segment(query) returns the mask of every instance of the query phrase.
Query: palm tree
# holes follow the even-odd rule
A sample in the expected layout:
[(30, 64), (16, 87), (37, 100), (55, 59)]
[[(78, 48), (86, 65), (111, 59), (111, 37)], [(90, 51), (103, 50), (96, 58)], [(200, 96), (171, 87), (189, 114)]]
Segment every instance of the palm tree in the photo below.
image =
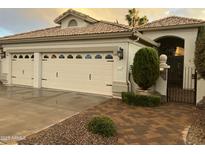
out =
[(134, 8), (133, 9), (129, 9), (128, 12), (127, 16), (126, 14), (126, 19), (128, 22), (129, 26), (134, 27), (141, 25), (142, 25), (148, 22), (148, 20), (147, 16), (140, 17), (138, 16), (139, 12), (139, 11)]
[(138, 23), (139, 26), (142, 25), (146, 24), (148, 21), (148, 20), (147, 16), (142, 16), (144, 17), (140, 17)]

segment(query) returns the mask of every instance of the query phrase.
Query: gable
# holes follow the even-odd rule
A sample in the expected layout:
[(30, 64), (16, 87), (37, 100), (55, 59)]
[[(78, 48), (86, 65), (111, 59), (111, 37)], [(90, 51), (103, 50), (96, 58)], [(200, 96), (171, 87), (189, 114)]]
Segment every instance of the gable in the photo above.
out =
[[(66, 17), (61, 21), (61, 27), (62, 29), (70, 27), (74, 28), (72, 27), (86, 27), (91, 24), (86, 21), (76, 17), (72, 15), (70, 15)], [(73, 22), (74, 20), (77, 24), (77, 26), (76, 26), (71, 25), (73, 26), (69, 25), (73, 23), (70, 22)]]
[[(60, 24), (62, 29), (69, 27), (86, 27), (91, 24), (93, 24), (99, 21), (87, 15), (82, 13), (75, 10), (70, 9), (68, 10), (59, 16), (54, 20), (55, 23)], [(72, 21), (73, 21), (72, 24), (68, 24)], [(70, 25), (72, 26), (69, 26)]]

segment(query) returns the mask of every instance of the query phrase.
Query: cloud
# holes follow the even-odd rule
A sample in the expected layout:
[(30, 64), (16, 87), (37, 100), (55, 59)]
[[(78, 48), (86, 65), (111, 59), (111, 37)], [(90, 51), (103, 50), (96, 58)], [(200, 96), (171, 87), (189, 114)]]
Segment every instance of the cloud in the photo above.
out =
[(26, 31), (34, 30), (36, 29), (43, 28), (51, 26), (54, 26), (53, 20), (57, 15), (58, 12), (57, 9), (0, 9), (0, 27), (3, 27), (1, 28), (11, 32), (12, 33), (18, 33)]
[[(55, 26), (55, 24), (53, 20), (62, 13), (67, 10), (66, 8), (54, 9), (43, 8), (43, 9), (37, 8), (39, 9), (20, 9), (16, 8), (18, 9), (0, 9), (0, 36), (3, 36), (9, 34), (13, 34), (28, 31), (44, 28), (48, 27)], [(205, 19), (205, 9), (177, 9), (157, 8), (139, 8), (139, 15), (142, 16), (146, 15), (148, 17), (149, 21), (151, 21), (171, 15), (176, 15), (188, 17), (198, 18)], [(126, 19), (125, 21), (125, 16), (128, 12), (128, 8), (94, 8), (90, 9), (86, 8), (75, 8), (75, 9), (91, 16), (99, 20), (106, 20), (114, 22), (114, 21), (118, 20), (120, 23), (127, 24)]]
[(9, 31), (4, 29), (5, 28), (0, 27), (0, 35), (4, 36), (9, 35), (13, 34)]

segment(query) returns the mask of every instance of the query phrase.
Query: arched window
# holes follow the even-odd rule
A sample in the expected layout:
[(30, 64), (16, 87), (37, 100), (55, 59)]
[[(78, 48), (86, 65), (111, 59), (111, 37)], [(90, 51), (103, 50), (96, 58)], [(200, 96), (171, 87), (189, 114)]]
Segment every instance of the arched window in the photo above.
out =
[(102, 59), (102, 56), (98, 54), (98, 55), (95, 56), (95, 59)]
[(34, 56), (34, 55), (32, 55), (31, 57), (33, 60)]
[(56, 55), (52, 55), (51, 58), (53, 59), (57, 58)]
[(89, 54), (88, 53), (85, 57), (85, 59), (92, 59), (92, 56)]
[(43, 55), (45, 56), (42, 58), (47, 59), (50, 57), (48, 55)]
[(72, 27), (77, 26), (77, 21), (74, 19), (73, 19), (69, 21), (68, 26), (68, 27)]
[(13, 58), (17, 58), (17, 55), (14, 55)]
[(26, 54), (25, 59), (29, 59), (29, 56), (27, 55)]
[(105, 56), (105, 59), (113, 59), (113, 56), (109, 54)]
[(77, 59), (82, 59), (82, 56), (81, 55), (77, 55), (76, 58)]
[(66, 57), (64, 55), (60, 55), (59, 58), (60, 59), (64, 59)]
[(21, 55), (19, 55), (19, 59), (22, 59), (24, 57)]
[(68, 55), (67, 58), (69, 59), (73, 59), (73, 56), (72, 55)]

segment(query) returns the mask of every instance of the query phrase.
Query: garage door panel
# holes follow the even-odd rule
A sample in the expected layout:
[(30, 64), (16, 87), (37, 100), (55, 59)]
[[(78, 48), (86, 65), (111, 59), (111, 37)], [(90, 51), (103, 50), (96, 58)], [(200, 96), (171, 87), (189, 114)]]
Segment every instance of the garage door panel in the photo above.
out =
[[(48, 88), (52, 88), (77, 91), (83, 92), (96, 93), (101, 94), (112, 95), (112, 87), (110, 86), (105, 86), (108, 84), (112, 84), (112, 64), (114, 63), (106, 62), (108, 61), (104, 58), (106, 54), (102, 53), (94, 53), (89, 55), (91, 55), (93, 59), (85, 59), (85, 55), (87, 55), (87, 53), (79, 53), (75, 54), (69, 53), (64, 54), (65, 59), (60, 59), (58, 58), (60, 54), (57, 54), (54, 53), (50, 54), (46, 54), (49, 58), (42, 62), (42, 78), (47, 79), (44, 81), (42, 81), (42, 86)], [(98, 55), (96, 54), (100, 54), (102, 55), (102, 59), (94, 59), (95, 55)], [(82, 55), (82, 59), (77, 59), (75, 58), (77, 54)], [(67, 59), (68, 54), (69, 55), (72, 54), (74, 58), (72, 59)], [(57, 58), (53, 59), (51, 59), (52, 55), (53, 55), (55, 54)], [(56, 73), (58, 74), (56, 77)]]
[(32, 86), (33, 84), (33, 64), (32, 53), (30, 54), (21, 54), (15, 53), (17, 54), (12, 54), (12, 59), (11, 63), (12, 67), (12, 84), (23, 85)]

